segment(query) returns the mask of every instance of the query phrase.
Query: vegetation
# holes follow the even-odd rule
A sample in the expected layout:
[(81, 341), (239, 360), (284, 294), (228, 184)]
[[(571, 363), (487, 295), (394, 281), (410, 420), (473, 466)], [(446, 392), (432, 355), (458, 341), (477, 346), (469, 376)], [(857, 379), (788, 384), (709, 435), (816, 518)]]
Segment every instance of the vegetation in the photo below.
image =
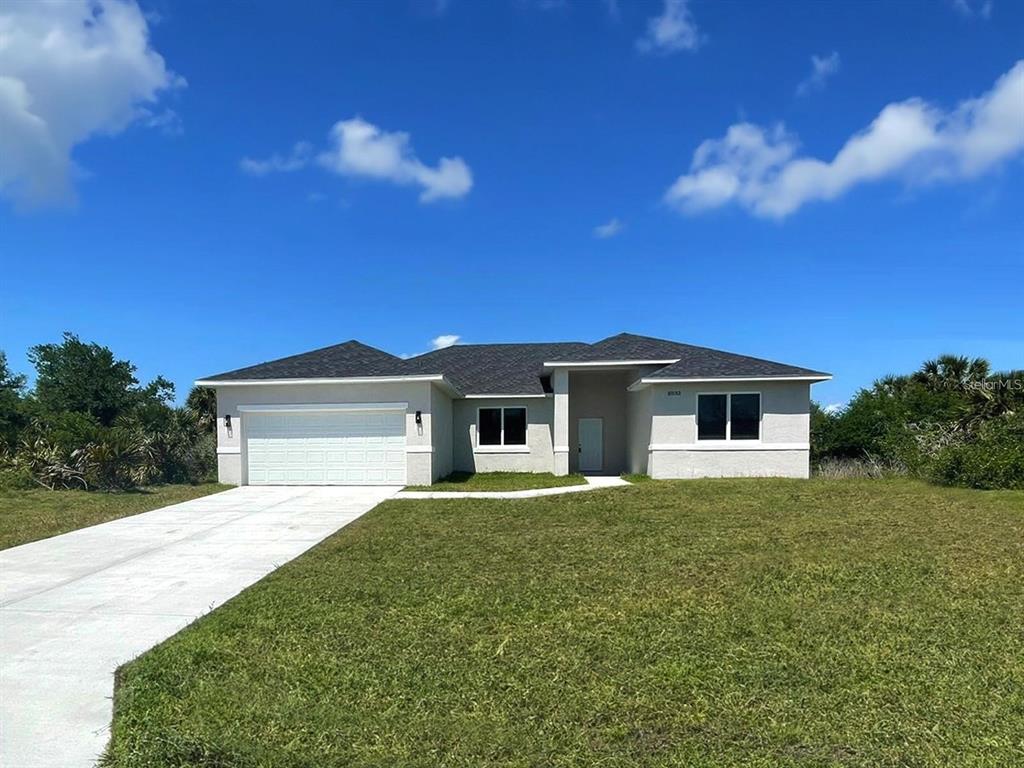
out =
[(526, 500), (389, 501), (120, 671), (108, 767), (199, 767), (542, 766), (848, 767), (989, 768), (1024, 764), (1024, 637), (1019, 624), (1024, 611), (1024, 492), (950, 489), (902, 479), (858, 481), (722, 480), (641, 483), (635, 487)]
[(135, 376), (135, 366), (125, 360), (117, 360), (109, 348), (84, 342), (67, 332), (61, 344), (42, 344), (30, 349), (29, 358), (37, 372), (34, 389), (26, 392), (25, 377), (11, 374), (5, 356), (0, 352), (0, 487), (16, 488), (41, 487), (52, 489), (126, 489), (157, 483), (196, 483), (210, 481), (216, 466), (214, 427), (216, 410), (212, 392), (193, 390), (183, 408), (174, 408), (174, 386), (161, 376), (142, 386)]
[(0, 488), (0, 550), (119, 518), (182, 502), (227, 489), (228, 486), (209, 483), (198, 485), (173, 485), (155, 486), (142, 490), (114, 493), (96, 493), (70, 490), (58, 494), (42, 488), (19, 490)]
[(987, 361), (947, 355), (923, 364), (917, 372), (903, 376), (890, 376), (877, 380), (871, 388), (860, 390), (846, 408), (837, 413), (827, 413), (815, 405), (812, 409), (811, 424), (812, 459), (820, 471), (829, 476), (868, 476), (889, 473), (911, 474), (945, 484), (982, 488), (1024, 488), (1024, 371), (992, 374)]
[(559, 476), (549, 473), (489, 472), (484, 473), (454, 472), (430, 486), (410, 486), (405, 490), (416, 491), (461, 491), (465, 492), (482, 491), (510, 491), (579, 485), (586, 483), (583, 476), (578, 474)]

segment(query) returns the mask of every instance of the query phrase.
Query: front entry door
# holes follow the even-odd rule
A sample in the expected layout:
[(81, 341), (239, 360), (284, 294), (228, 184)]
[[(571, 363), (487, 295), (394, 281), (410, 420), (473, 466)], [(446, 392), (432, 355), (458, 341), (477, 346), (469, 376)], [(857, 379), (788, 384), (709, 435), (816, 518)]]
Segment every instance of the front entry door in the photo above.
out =
[(578, 467), (581, 472), (594, 472), (603, 470), (603, 418), (579, 418), (578, 423), (579, 457)]

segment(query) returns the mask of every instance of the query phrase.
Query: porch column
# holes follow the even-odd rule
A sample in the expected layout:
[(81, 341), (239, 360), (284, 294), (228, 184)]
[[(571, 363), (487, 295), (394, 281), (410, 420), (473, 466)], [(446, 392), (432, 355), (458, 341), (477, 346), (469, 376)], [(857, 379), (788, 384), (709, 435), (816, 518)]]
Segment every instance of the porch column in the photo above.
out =
[(554, 462), (554, 475), (569, 475), (569, 381), (567, 369), (554, 369), (551, 379), (554, 401), (554, 432), (553, 436)]

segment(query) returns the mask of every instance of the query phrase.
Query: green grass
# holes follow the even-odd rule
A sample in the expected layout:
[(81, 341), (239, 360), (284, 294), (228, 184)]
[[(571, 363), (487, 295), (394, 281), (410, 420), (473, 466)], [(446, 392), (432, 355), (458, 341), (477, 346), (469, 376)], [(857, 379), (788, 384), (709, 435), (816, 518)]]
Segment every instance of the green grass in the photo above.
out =
[(992, 768), (1024, 764), (1024, 493), (945, 489), (903, 480), (646, 482), (630, 488), (527, 500), (387, 502), (119, 672), (109, 765), (121, 768), (205, 766), (223, 768), (547, 767), (850, 768)]
[(509, 491), (581, 485), (586, 482), (583, 476), (578, 474), (559, 476), (549, 473), (491, 472), (484, 473), (455, 472), (429, 486), (411, 486), (404, 489), (411, 491)]
[(52, 491), (44, 489), (20, 490), (0, 489), (0, 549), (3, 549), (119, 518), (196, 498), (227, 489), (229, 486), (209, 483), (198, 485), (175, 485), (157, 486), (126, 492), (91, 492), (76, 490), (62, 490)]

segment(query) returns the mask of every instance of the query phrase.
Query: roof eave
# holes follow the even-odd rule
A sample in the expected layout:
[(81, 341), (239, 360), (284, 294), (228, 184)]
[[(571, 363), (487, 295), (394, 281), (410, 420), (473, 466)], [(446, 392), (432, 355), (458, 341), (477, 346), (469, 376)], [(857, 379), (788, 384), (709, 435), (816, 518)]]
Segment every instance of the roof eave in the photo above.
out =
[(543, 362), (543, 368), (550, 368), (563, 367), (570, 368), (623, 367), (631, 367), (645, 365), (666, 365), (673, 364), (679, 361), (679, 357), (674, 359), (642, 360), (619, 359), (596, 361), (561, 361)]
[(830, 374), (816, 374), (772, 375), (746, 376), (692, 377), (675, 377), (671, 378), (643, 377), (627, 387), (628, 391), (637, 391), (653, 384), (711, 383), (728, 382), (800, 381), (815, 383), (830, 380), (834, 377)]
[(370, 376), (297, 378), (259, 379), (236, 379), (222, 380), (214, 378), (210, 379), (199, 379), (194, 382), (195, 386), (206, 387), (304, 385), (369, 383), (374, 384), (424, 382), (434, 383), (454, 396), (462, 396), (457, 388), (442, 374), (416, 374), (412, 375)]

